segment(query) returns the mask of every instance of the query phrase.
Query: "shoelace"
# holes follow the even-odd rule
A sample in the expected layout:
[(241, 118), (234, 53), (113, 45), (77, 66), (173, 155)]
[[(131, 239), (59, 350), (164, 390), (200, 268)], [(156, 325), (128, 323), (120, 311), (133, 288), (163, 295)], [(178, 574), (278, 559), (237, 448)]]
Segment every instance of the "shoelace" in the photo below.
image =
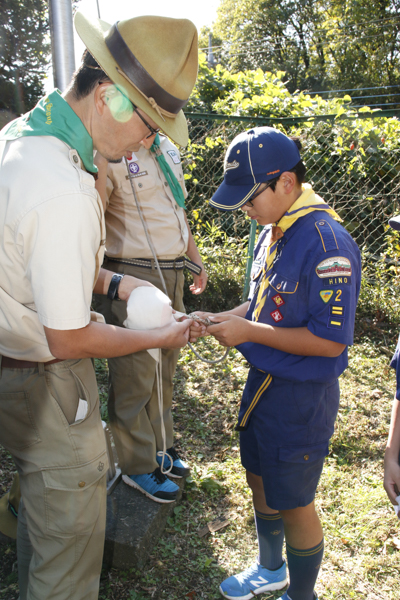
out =
[(155, 482), (159, 484), (163, 484), (166, 481), (167, 477), (162, 473), (160, 468), (159, 467), (155, 469), (155, 470), (151, 475)]

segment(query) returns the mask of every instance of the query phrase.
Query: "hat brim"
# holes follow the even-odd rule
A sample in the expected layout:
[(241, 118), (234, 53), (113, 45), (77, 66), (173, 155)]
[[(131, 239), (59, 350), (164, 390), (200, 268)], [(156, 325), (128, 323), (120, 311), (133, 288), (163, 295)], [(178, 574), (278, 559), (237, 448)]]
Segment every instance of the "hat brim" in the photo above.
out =
[(261, 184), (260, 182), (252, 185), (239, 186), (227, 185), (224, 180), (217, 190), (210, 201), (209, 204), (215, 208), (222, 211), (231, 211), (236, 210), (248, 202), (252, 195), (257, 191)]
[(127, 96), (133, 103), (141, 109), (161, 128), (164, 133), (180, 146), (185, 147), (188, 142), (188, 128), (185, 116), (182, 110), (177, 114), (175, 118), (171, 118), (166, 116), (162, 118), (159, 114), (128, 80), (118, 73), (117, 69), (118, 65), (109, 50), (105, 42), (105, 34), (110, 29), (111, 25), (99, 19), (90, 19), (80, 11), (75, 14), (74, 23), (77, 33), (90, 53), (95, 59), (110, 78)]
[(15, 540), (17, 536), (17, 528), (18, 520), (12, 513), (8, 508), (9, 493), (7, 493), (0, 498), (0, 532), (5, 535)]
[(389, 220), (389, 224), (392, 229), (396, 230), (400, 230), (400, 215), (393, 217)]

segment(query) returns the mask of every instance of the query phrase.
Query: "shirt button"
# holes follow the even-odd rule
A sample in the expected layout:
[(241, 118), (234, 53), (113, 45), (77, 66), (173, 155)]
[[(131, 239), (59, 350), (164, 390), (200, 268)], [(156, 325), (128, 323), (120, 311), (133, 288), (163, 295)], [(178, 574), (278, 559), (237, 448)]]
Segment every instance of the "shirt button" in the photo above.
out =
[(307, 454), (305, 455), (303, 456), (305, 457), (303, 457), (305, 461), (308, 461), (309, 459), (309, 455)]
[(164, 182), (164, 185), (167, 186), (168, 186), (168, 182)]
[(79, 487), (81, 488), (85, 487), (86, 483), (84, 481), (80, 481), (78, 484)]
[(73, 161), (77, 164), (79, 161), (79, 159), (77, 155), (73, 155)]
[(141, 184), (140, 182), (138, 185), (139, 188), (142, 188), (143, 186), (142, 182)]

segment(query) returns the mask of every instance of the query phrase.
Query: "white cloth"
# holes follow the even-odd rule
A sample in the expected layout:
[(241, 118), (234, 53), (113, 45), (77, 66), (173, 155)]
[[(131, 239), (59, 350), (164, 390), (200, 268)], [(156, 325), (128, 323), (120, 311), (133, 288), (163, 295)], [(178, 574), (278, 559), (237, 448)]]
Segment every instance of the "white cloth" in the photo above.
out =
[[(150, 236), (158, 257), (162, 259), (173, 259), (186, 254), (189, 236), (184, 209), (178, 206), (164, 175), (153, 154), (142, 146), (128, 161), (136, 194), (143, 212)], [(106, 253), (110, 258), (153, 258), (136, 206), (124, 159), (121, 164), (109, 164), (108, 171), (107, 190), (108, 202), (106, 210), (106, 224), (107, 230)], [(187, 193), (178, 149), (164, 136), (160, 136), (160, 149), (180, 184), (186, 199)]]
[(84, 171), (78, 153), (58, 138), (47, 136), (34, 136), (0, 143), (0, 354), (19, 359), (46, 362), (52, 358), (42, 326), (60, 330), (84, 328), (90, 322), (90, 306), (93, 286), (103, 259), (105, 231), (103, 209), (91, 175)]

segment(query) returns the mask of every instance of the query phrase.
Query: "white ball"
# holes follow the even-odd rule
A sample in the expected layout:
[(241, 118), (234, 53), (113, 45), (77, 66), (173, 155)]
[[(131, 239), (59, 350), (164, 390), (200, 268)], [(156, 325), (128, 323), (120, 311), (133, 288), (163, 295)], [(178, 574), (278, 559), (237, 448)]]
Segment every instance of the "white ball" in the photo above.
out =
[(141, 286), (134, 289), (130, 295), (127, 304), (127, 317), (124, 323), (125, 328), (140, 330), (153, 329), (166, 326), (174, 321), (170, 299), (165, 294), (155, 287)]

